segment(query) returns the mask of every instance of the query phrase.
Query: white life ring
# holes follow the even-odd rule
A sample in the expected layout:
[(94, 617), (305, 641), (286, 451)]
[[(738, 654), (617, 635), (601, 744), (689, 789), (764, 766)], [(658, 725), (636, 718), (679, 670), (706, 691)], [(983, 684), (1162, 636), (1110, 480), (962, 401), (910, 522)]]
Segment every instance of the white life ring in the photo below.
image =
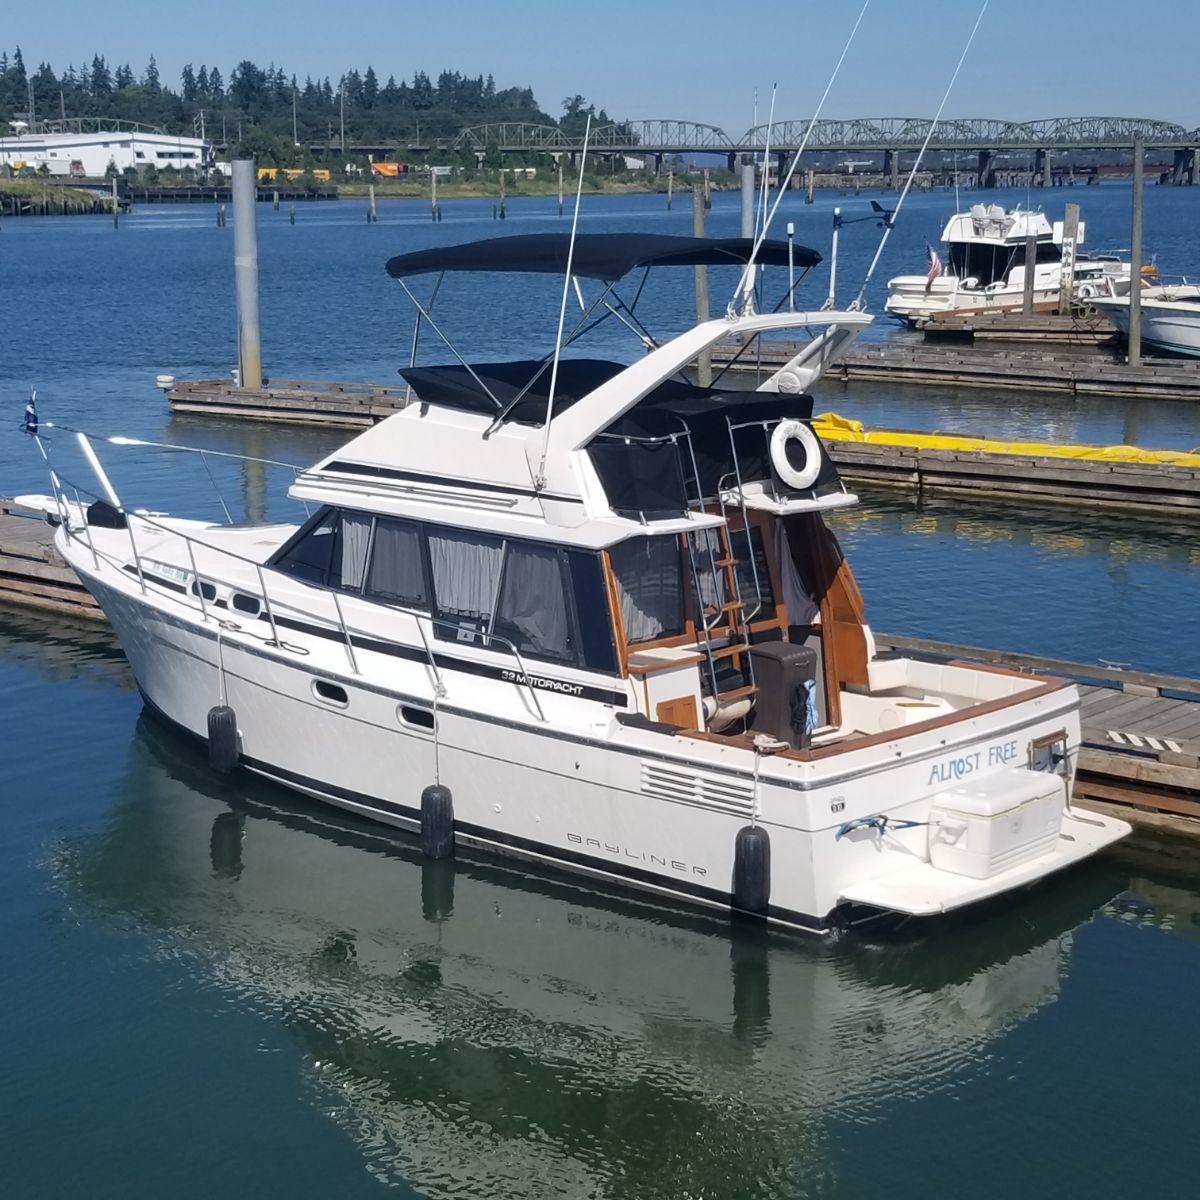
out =
[[(781, 420), (773, 431), (770, 440), (770, 455), (772, 464), (777, 474), (787, 485), (798, 490), (809, 490), (815, 483), (821, 471), (821, 447), (816, 435), (806, 423), (795, 418)], [(803, 468), (797, 469), (788, 457), (788, 442), (794, 439), (803, 447), (805, 455)]]
[(1078, 290), (1078, 295), (1080, 299), (1091, 299), (1096, 297), (1097, 293), (1096, 287), (1090, 283), (1083, 283)]

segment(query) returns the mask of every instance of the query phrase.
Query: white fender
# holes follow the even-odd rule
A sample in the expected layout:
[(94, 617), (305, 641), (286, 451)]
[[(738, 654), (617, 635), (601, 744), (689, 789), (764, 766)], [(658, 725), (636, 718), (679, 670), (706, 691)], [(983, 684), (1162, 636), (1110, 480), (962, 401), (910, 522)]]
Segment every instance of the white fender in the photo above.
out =
[[(775, 471), (786, 484), (798, 490), (808, 490), (814, 485), (819, 475), (821, 466), (821, 449), (816, 435), (806, 423), (795, 418), (781, 420), (772, 433), (770, 441), (770, 455)], [(788, 442), (794, 438), (803, 446), (805, 453), (804, 467), (798, 469), (793, 466), (787, 454)]]

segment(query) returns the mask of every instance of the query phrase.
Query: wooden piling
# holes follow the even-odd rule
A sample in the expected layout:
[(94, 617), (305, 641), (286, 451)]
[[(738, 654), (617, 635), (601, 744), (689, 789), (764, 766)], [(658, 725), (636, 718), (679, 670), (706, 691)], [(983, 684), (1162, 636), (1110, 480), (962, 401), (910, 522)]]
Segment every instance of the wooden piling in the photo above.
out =
[(668, 212), (671, 211), (673, 195), (673, 171), (668, 169), (667, 209)]
[(1065, 207), (1064, 224), (1062, 242), (1062, 255), (1059, 302), (1059, 312), (1063, 314), (1070, 313), (1073, 301), (1073, 277), (1076, 260), (1080, 209), (1078, 204), (1068, 203)]
[(1024, 315), (1031, 315), (1034, 310), (1034, 287), (1037, 250), (1037, 236), (1032, 234), (1026, 237), (1025, 246), (1025, 273), (1024, 278), (1022, 311)]
[(374, 184), (369, 185), (369, 205), (367, 217), (368, 223), (377, 223), (376, 194)]
[(806, 170), (805, 199), (805, 203), (810, 205), (814, 203), (815, 171), (812, 167)]
[(115, 175), (111, 181), (111, 210), (114, 229), (118, 228), (119, 214), (118, 185)]
[(1143, 253), (1143, 241), (1142, 236), (1144, 192), (1144, 137), (1139, 133), (1134, 136), (1130, 280), (1129, 307), (1128, 364), (1135, 367), (1141, 365), (1141, 276)]

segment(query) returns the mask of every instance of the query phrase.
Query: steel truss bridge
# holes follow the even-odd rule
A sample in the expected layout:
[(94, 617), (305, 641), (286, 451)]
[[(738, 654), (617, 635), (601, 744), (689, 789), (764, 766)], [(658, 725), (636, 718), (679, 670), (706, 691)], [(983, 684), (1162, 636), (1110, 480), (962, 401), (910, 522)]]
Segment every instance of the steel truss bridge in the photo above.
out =
[[(930, 151), (1026, 152), (1078, 150), (1132, 150), (1136, 133), (1142, 135), (1146, 149), (1192, 150), (1200, 147), (1200, 131), (1156, 119), (1119, 117), (1061, 117), (1024, 122), (977, 118), (941, 120), (933, 129), (929, 142)], [(751, 128), (736, 140), (718, 126), (683, 120), (651, 119), (614, 122), (592, 129), (588, 150), (603, 154), (712, 154), (726, 156), (731, 162), (740, 154), (795, 153), (808, 129), (808, 120), (779, 121)], [(859, 118), (850, 120), (824, 119), (816, 122), (806, 148), (813, 152), (894, 154), (920, 151), (932, 124), (925, 118)], [(452, 143), (453, 148), (507, 154), (538, 152), (577, 154), (582, 150), (582, 132), (571, 136), (557, 126), (525, 123), (492, 123), (464, 129)]]

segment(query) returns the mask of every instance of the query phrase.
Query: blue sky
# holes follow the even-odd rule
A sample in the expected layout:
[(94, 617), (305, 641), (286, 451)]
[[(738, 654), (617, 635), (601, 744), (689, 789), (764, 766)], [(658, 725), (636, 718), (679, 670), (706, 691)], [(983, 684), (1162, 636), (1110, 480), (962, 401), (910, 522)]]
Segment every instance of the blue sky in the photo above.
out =
[[(624, 0), (570, 5), (538, 0), (456, 0), (441, 2), (291, 0), (284, 5), (235, 0), (193, 2), (62, 0), (52, 4), (6, 3), (0, 43), (21, 46), (28, 64), (49, 60), (56, 70), (100, 51), (113, 63), (128, 61), (139, 74), (152, 52), (164, 77), (175, 83), (184, 62), (217, 64), (225, 75), (239, 58), (276, 62), (291, 74), (337, 74), (371, 63), (383, 77), (452, 68), (471, 74), (492, 72), (499, 85), (531, 85), (544, 109), (557, 115), (563, 95), (580, 92), (618, 117), (695, 119), (721, 125), (736, 136), (750, 125), (755, 85), (764, 122), (772, 82), (778, 82), (777, 118), (809, 116), (859, 7), (859, 0), (798, 0), (786, 5), (724, 0)], [(1067, 115), (1149, 116), (1200, 126), (1195, 60), (1200, 41), (1200, 0), (993, 0), (945, 114), (1020, 119)], [(932, 115), (978, 9), (978, 0), (874, 0), (826, 107), (826, 117)]]

